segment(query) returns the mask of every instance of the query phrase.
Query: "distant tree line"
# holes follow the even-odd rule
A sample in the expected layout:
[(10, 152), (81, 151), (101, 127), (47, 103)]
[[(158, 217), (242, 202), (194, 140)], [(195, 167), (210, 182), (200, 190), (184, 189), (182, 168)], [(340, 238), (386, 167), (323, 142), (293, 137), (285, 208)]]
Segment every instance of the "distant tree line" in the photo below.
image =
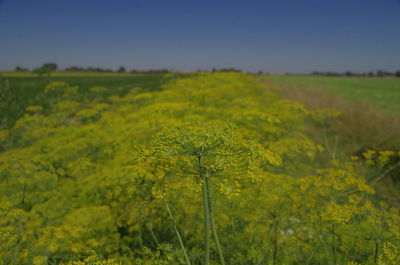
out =
[[(38, 76), (42, 76), (47, 75), (45, 76), (50, 76), (51, 72), (56, 71), (58, 67), (59, 66), (55, 63), (45, 63), (41, 66), (37, 67), (32, 70), (32, 72), (38, 75)], [(27, 68), (22, 67), (17, 65), (14, 70), (16, 72), (29, 72), (30, 70)]]
[(51, 73), (57, 70), (58, 66), (56, 63), (44, 63), (42, 66), (34, 68), (32, 72), (38, 75), (39, 76), (45, 76), (49, 77)]
[(128, 71), (125, 67), (121, 66), (115, 71), (111, 69), (107, 68), (93, 67), (86, 67), (88, 68), (73, 66), (65, 69), (65, 71), (72, 72), (107, 72), (112, 73), (110, 72), (121, 73), (127, 73), (148, 74), (162, 74), (171, 72), (167, 69), (159, 69), (141, 70), (133, 69)]
[[(39, 76), (45, 76), (49, 77), (51, 73), (57, 70), (58, 69), (58, 65), (56, 63), (50, 62), (49, 63), (45, 63), (41, 66), (37, 67), (32, 70), (32, 73), (34, 73), (38, 75)], [(18, 65), (17, 65), (14, 70), (16, 72), (28, 72), (31, 71), (27, 68), (22, 67)]]
[[(87, 67), (71, 66), (64, 69), (64, 71), (71, 72), (87, 72), (110, 73), (121, 73), (144, 74), (164, 74), (172, 72), (166, 68), (158, 69), (140, 70), (136, 69), (128, 70), (122, 66), (115, 71), (109, 68), (93, 67)], [(326, 72), (320, 71), (315, 71), (311, 73), (312, 75), (325, 76), (351, 76), (378, 77), (393, 76), (400, 77), (400, 70), (393, 72), (381, 70), (377, 70), (376, 72), (368, 72), (360, 73), (348, 71), (344, 72), (338, 72), (330, 71)], [(40, 76), (50, 76), (50, 74), (58, 69), (58, 64), (50, 62), (52, 63), (45, 63), (41, 66), (34, 68), (32, 72)], [(232, 67), (227, 68), (212, 68), (210, 72), (242, 72), (242, 70)], [(19, 72), (29, 72), (30, 70), (27, 68), (22, 67), (18, 65), (15, 67), (14, 71)], [(200, 69), (195, 72), (209, 72), (206, 70), (202, 70)], [(269, 74), (259, 71), (258, 74)]]
[[(109, 68), (93, 67), (87, 67), (71, 66), (64, 69), (64, 71), (69, 72), (87, 72), (110, 73), (121, 73), (144, 74), (161, 74), (170, 73), (171, 71), (165, 68), (161, 69), (137, 70), (139, 69), (126, 70), (126, 68), (122, 66), (115, 70)], [(31, 71), (39, 76), (50, 76), (50, 74), (58, 69), (58, 65), (55, 63), (45, 63), (41, 66), (37, 67)], [(14, 70), (16, 72), (30, 72), (29, 68), (25, 68), (18, 65)]]
[(135, 73), (152, 74), (165, 74), (170, 72), (170, 70), (166, 69), (156, 69), (144, 70), (140, 70), (134, 69), (129, 72), (131, 73)]
[(14, 70), (16, 72), (29, 72), (29, 69), (28, 68), (24, 68), (19, 66), (16, 66)]
[(359, 73), (348, 71), (342, 73), (338, 72), (324, 72), (316, 71), (312, 72), (312, 75), (327, 76), (350, 76), (377, 77), (393, 76), (400, 77), (400, 70), (395, 72), (386, 71), (382, 70), (377, 70), (376, 72), (372, 72), (372, 71), (364, 73)]
[(65, 71), (70, 72), (103, 72), (101, 73), (113, 72), (113, 70), (112, 69), (96, 67), (84, 67), (73, 66), (65, 68)]
[(211, 72), (242, 72), (242, 70), (231, 67), (229, 68), (222, 68), (218, 69), (216, 68), (212, 68)]

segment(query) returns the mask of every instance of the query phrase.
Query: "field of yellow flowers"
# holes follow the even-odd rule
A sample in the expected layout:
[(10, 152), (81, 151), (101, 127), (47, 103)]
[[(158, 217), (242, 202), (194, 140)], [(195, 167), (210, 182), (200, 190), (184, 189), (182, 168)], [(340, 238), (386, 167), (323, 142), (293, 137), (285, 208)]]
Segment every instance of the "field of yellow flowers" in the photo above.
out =
[(398, 211), (378, 199), (372, 185), (376, 180), (361, 174), (365, 168), (384, 169), (397, 153), (390, 151), (370, 151), (345, 161), (331, 160), (328, 167), (316, 167), (316, 161), (325, 149), (311, 140), (304, 132), (305, 122), (324, 123), (340, 114), (333, 110), (308, 110), (297, 102), (283, 99), (251, 75), (240, 73), (200, 73), (192, 77), (170, 78), (160, 91), (145, 92), (135, 89), (124, 95), (96, 96), (107, 92), (107, 88), (98, 86), (90, 89), (90, 100), (78, 101), (78, 87), (57, 81), (43, 88), (43, 94), (53, 99), (49, 104), (50, 112), (39, 105), (30, 106), (12, 128), (0, 130), (0, 264), (65, 264), (212, 265), (239, 265), (318, 264), (323, 265), (400, 264), (400, 217)]

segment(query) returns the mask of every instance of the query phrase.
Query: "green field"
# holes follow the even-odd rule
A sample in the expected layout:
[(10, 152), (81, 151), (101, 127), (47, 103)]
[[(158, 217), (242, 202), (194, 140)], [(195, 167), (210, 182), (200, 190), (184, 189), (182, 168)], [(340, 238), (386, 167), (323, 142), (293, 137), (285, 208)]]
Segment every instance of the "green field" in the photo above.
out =
[(44, 96), (42, 92), (47, 85), (53, 82), (66, 82), (71, 85), (79, 87), (79, 100), (85, 100), (85, 98), (90, 97), (90, 93), (87, 93), (89, 88), (96, 86), (101, 86), (111, 89), (101, 96), (105, 97), (112, 95), (117, 95), (122, 96), (134, 87), (139, 87), (143, 91), (157, 91), (166, 79), (161, 75), (138, 75), (107, 73), (71, 73), (59, 72), (53, 73), (51, 77), (37, 77), (31, 73), (8, 72), (3, 74), (3, 80), (6, 79), (9, 84), (9, 88), (5, 92), (4, 83), (0, 85), (0, 92), (2, 99), (0, 103), (0, 128), (9, 128), (19, 118), (24, 114), (25, 108), (31, 105), (46, 105), (49, 96)]
[(400, 114), (400, 78), (384, 78), (350, 77), (336, 77), (314, 76), (306, 75), (302, 76), (298, 75), (278, 75), (265, 77), (277, 85), (287, 85), (302, 88), (321, 88), (331, 93), (335, 93), (342, 96), (346, 99), (359, 102), (361, 101), (365, 101), (396, 114)]

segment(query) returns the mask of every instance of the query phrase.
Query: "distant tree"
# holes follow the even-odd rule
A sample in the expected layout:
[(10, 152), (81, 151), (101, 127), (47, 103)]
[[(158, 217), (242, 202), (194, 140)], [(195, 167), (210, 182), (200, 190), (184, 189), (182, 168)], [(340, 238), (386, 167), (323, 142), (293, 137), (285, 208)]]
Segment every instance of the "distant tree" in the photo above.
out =
[(242, 72), (242, 70), (231, 67), (227, 68), (222, 68), (220, 69), (212, 68), (212, 72)]
[(167, 69), (149, 69), (151, 70), (141, 71), (140, 71), (141, 73), (150, 74), (165, 74), (171, 72)]
[(395, 74), (387, 71), (379, 70), (377, 72), (377, 76), (381, 77), (388, 76), (392, 76)]
[(14, 70), (14, 71), (19, 72), (25, 72), (30, 71), (26, 68), (20, 67), (21, 66), (16, 66)]
[(374, 74), (371, 70), (368, 74), (369, 77), (373, 77), (374, 75)]
[(47, 75), (47, 77), (49, 77), (51, 72), (56, 71), (58, 67), (56, 63), (46, 63), (39, 67), (36, 68), (32, 71), (39, 76)]
[(345, 76), (353, 76), (354, 74), (350, 71), (346, 71), (345, 74)]
[(73, 66), (66, 68), (65, 71), (72, 72), (86, 71), (84, 70), (86, 69), (76, 66)]
[(58, 66), (56, 63), (46, 63), (41, 67), (44, 68), (47, 72), (48, 73), (49, 73), (57, 70)]
[(38, 67), (33, 69), (33, 73), (39, 76), (40, 77), (44, 76), (46, 73), (45, 69), (42, 68), (42, 67)]
[(126, 73), (126, 69), (122, 66), (117, 70), (117, 73)]
[(331, 76), (341, 76), (341, 74), (337, 72), (328, 72), (324, 75)]
[(113, 72), (113, 70), (109, 69), (105, 69), (98, 67), (86, 67), (88, 68), (84, 69), (84, 71), (91, 72)]
[(396, 72), (395, 75), (395, 76), (400, 78), (400, 70)]

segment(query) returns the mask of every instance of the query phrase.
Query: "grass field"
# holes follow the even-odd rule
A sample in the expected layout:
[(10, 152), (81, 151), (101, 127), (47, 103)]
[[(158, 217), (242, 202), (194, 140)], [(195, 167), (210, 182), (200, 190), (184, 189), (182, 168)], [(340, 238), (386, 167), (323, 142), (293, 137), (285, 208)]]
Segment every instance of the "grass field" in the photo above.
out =
[(45, 104), (48, 98), (44, 97), (42, 91), (47, 85), (53, 82), (66, 82), (71, 85), (79, 87), (79, 94), (82, 101), (88, 95), (88, 89), (95, 86), (102, 86), (113, 90), (104, 95), (123, 95), (132, 88), (137, 87), (144, 91), (155, 91), (159, 90), (161, 85), (166, 81), (163, 75), (137, 75), (110, 73), (75, 73), (57, 72), (52, 74), (49, 78), (45, 77), (37, 77), (31, 73), (8, 72), (2, 75), (8, 80), (9, 86), (9, 90), (2, 92), (4, 99), (0, 104), (0, 128), (8, 128), (24, 113), (27, 106), (34, 105), (40, 105)]
[(349, 100), (358, 102), (365, 101), (396, 114), (400, 114), (400, 78), (377, 78), (355, 77), (336, 77), (314, 76), (307, 75), (303, 76), (297, 75), (282, 75), (278, 76), (268, 76), (267, 79), (278, 85), (287, 85), (300, 88), (310, 87), (311, 88), (320, 88), (332, 93), (340, 95)]

